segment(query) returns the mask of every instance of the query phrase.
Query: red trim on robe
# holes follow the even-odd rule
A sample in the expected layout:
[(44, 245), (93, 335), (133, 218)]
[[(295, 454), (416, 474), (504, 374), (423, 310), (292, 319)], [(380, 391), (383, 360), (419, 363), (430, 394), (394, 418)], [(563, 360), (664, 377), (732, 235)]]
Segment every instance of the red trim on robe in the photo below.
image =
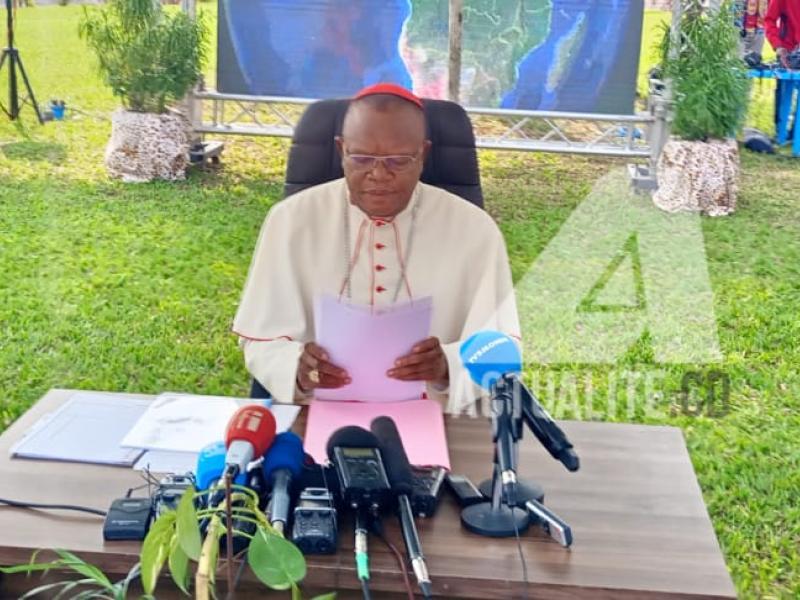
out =
[(238, 332), (232, 329), (231, 331), (236, 335), (247, 340), (264, 342), (275, 341), (282, 339), (289, 341), (294, 341), (291, 336), (280, 336), (272, 338), (257, 338), (248, 336)]

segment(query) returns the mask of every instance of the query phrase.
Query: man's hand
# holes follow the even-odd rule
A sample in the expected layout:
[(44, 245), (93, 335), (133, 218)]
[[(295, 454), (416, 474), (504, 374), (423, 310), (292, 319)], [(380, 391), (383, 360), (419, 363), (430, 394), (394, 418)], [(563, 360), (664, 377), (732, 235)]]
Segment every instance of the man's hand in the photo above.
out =
[(775, 51), (781, 65), (785, 68), (789, 68), (788, 58), (788, 54), (789, 54), (787, 49), (783, 47), (780, 47)]
[(297, 374), (297, 382), (302, 392), (309, 392), (317, 388), (338, 388), (351, 382), (350, 378), (346, 371), (331, 363), (327, 354), (322, 348), (313, 342), (306, 343), (299, 359)]
[(413, 348), (412, 352), (396, 360), (395, 367), (387, 371), (387, 376), (404, 381), (427, 381), (446, 386), (449, 380), (449, 372), (447, 360), (438, 338), (430, 337), (419, 343)]

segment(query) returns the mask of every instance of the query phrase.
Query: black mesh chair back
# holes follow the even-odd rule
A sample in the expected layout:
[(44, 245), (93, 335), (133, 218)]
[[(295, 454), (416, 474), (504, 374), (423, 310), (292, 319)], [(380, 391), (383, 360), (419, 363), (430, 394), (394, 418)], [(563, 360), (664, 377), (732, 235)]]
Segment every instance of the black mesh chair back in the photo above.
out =
[[(431, 151), (426, 160), (421, 178), (424, 182), (447, 190), (483, 208), (483, 201), (473, 129), (468, 116), (460, 105), (449, 101), (424, 99), (424, 107), (427, 125), (427, 134), (432, 143)], [(342, 124), (349, 100), (334, 99), (318, 101), (308, 106), (295, 129), (288, 160), (285, 188), (285, 197), (306, 188), (343, 177), (343, 173), (334, 138), (341, 133)]]

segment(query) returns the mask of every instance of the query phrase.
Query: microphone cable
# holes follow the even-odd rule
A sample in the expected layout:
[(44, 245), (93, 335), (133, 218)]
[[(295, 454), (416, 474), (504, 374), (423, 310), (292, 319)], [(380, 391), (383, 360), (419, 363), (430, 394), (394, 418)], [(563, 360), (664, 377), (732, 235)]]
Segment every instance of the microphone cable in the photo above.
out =
[[(107, 517), (107, 512), (102, 510), (79, 505), (63, 504), (52, 504), (36, 503), (0, 498), (0, 504), (8, 505), (12, 507), (36, 510), (63, 510), (81, 512), (104, 517)], [(154, 478), (146, 469), (141, 476), (147, 483), (133, 488), (129, 488), (125, 496), (128, 499), (133, 492), (144, 487), (148, 487), (148, 495), (151, 495), (149, 487), (153, 484)], [(154, 485), (158, 485), (157, 480)]]
[(21, 508), (43, 510), (65, 510), (83, 512), (104, 517), (107, 515), (106, 511), (83, 506), (63, 504), (46, 504), (18, 501), (0, 498), (0, 504), (4, 504), (12, 507)]
[(355, 539), (354, 548), (356, 567), (356, 573), (361, 585), (362, 593), (364, 600), (371, 600), (371, 596), (369, 586), (369, 580), (370, 576), (368, 562), (368, 529), (366, 517), (362, 509), (356, 509), (354, 517), (354, 523)]
[(360, 579), (363, 599), (366, 600), (371, 600), (371, 596), (368, 579)]
[(401, 573), (406, 591), (408, 600), (414, 600), (414, 594), (410, 580), (408, 576), (408, 571), (406, 563), (399, 549), (386, 537), (383, 522), (379, 517), (373, 520), (373, 532), (390, 550), (394, 555)]
[(522, 547), (521, 540), (516, 522), (514, 520), (514, 530), (517, 543), (517, 547), (522, 567), (524, 586), (524, 592), (523, 596), (525, 600), (529, 600), (529, 595), (528, 591), (529, 583), (527, 566)]

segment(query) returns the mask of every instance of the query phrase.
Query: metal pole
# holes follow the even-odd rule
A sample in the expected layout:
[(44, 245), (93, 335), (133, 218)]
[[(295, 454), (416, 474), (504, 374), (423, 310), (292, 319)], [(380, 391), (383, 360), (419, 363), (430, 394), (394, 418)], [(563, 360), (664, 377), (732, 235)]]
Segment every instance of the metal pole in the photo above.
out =
[(16, 68), (16, 51), (14, 45), (13, 17), (11, 0), (6, 0), (7, 20), (7, 46), (6, 50), (8, 54), (9, 68), (9, 115), (11, 120), (17, 119), (20, 109), (17, 85)]
[[(187, 94), (185, 99), (186, 115), (191, 127), (189, 144), (191, 149), (201, 143), (201, 136), (195, 132), (201, 124), (202, 106), (202, 102), (195, 97), (195, 88), (193, 87)], [(196, 0), (181, 0), (181, 8), (192, 20), (196, 19), (197, 10), (196, 9)]]
[(460, 90), (461, 59), (462, 45), (463, 13), (463, 0), (449, 0), (449, 37), (448, 86), (448, 97), (450, 101), (459, 102)]
[[(651, 111), (655, 119), (649, 136), (650, 148), (650, 172), (652, 177), (656, 177), (657, 165), (663, 147), (670, 137), (670, 125), (672, 117), (672, 107), (673, 91), (672, 80), (664, 79), (664, 89), (659, 93), (654, 93), (651, 89)], [(673, 0), (672, 7), (672, 17), (670, 28), (669, 58), (673, 59), (677, 57), (680, 50), (681, 40), (680, 28), (684, 9), (682, 0)]]
[(672, 7), (672, 18), (670, 26), (670, 41), (669, 54), (670, 58), (676, 58), (680, 47), (680, 23), (682, 19), (683, 9), (682, 0), (673, 0)]

